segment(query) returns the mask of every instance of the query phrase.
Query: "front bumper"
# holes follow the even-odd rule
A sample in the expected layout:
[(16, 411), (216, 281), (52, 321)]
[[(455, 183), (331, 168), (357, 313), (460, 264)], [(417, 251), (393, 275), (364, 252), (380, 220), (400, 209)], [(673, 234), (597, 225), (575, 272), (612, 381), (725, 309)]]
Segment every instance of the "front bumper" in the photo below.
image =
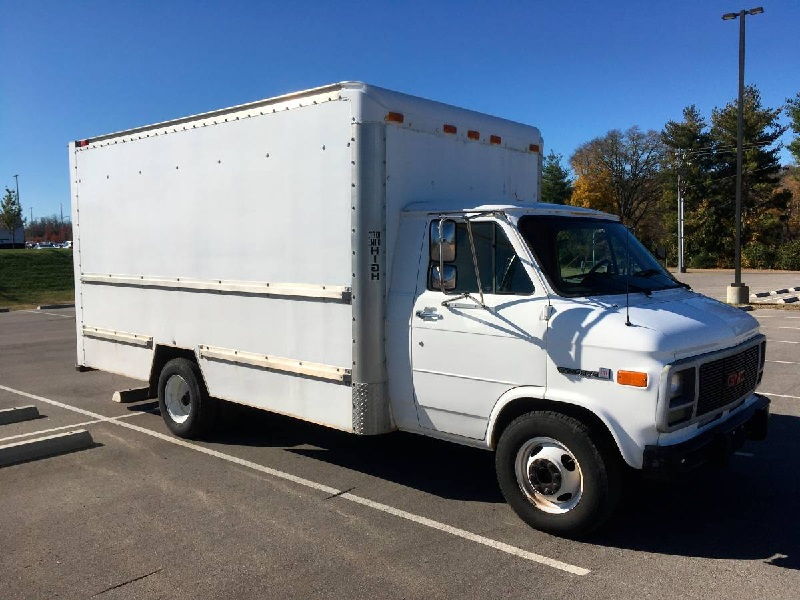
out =
[(643, 460), (643, 471), (648, 474), (663, 476), (675, 475), (687, 472), (710, 462), (723, 460), (742, 445), (746, 439), (761, 440), (766, 438), (769, 414), (769, 398), (755, 393), (756, 401), (723, 422), (684, 442), (667, 446), (645, 445)]

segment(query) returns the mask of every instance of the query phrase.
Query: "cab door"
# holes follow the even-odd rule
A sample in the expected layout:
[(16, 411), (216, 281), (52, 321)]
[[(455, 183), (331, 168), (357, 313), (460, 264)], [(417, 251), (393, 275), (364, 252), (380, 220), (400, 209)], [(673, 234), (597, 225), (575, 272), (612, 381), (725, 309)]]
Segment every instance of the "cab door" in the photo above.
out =
[[(507, 223), (492, 219), (467, 222), (463, 220), (455, 222), (455, 256), (447, 264), (447, 273), (455, 275), (455, 287), (446, 293), (436, 288), (431, 279), (438, 273), (439, 259), (431, 259), (431, 251), (423, 255), (412, 319), (412, 367), (414, 391), (420, 425), (424, 428), (483, 440), (492, 409), (500, 396), (512, 388), (525, 385), (540, 388), (543, 395), (546, 379), (546, 344), (548, 297), (529, 258), (530, 254), (513, 228)], [(439, 219), (433, 219), (428, 227), (428, 236), (439, 236)], [(473, 243), (468, 239), (471, 226)], [(479, 301), (483, 290), (483, 307)]]

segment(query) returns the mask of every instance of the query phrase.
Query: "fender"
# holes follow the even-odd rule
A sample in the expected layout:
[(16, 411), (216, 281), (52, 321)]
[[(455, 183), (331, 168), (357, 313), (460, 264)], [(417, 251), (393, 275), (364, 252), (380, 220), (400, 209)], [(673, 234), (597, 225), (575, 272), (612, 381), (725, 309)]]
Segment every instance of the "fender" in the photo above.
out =
[(574, 395), (563, 396), (556, 391), (534, 386), (519, 386), (511, 389), (502, 394), (494, 406), (489, 418), (486, 432), (485, 443), (490, 449), (495, 450), (494, 436), (499, 417), (507, 407), (520, 400), (543, 400), (551, 403), (572, 405), (588, 411), (600, 420), (607, 429), (616, 444), (621, 455), (627, 464), (636, 469), (641, 469), (643, 452), (645, 441), (638, 441), (632, 438), (626, 431), (624, 427), (607, 412), (603, 410), (598, 410), (597, 403)]

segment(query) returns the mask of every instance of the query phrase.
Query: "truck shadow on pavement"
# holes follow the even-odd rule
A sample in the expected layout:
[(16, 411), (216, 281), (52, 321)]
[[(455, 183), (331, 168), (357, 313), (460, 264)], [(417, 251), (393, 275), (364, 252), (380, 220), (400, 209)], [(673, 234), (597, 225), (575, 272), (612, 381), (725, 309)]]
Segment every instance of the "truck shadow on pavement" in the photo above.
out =
[(765, 442), (749, 442), (740, 451), (746, 455), (734, 455), (726, 468), (704, 470), (682, 480), (665, 483), (646, 481), (636, 478), (629, 485), (621, 505), (608, 525), (585, 541), (595, 544), (669, 555), (737, 560), (754, 560), (789, 569), (800, 569), (800, 417), (772, 414), (769, 435)]
[[(749, 455), (733, 455), (727, 468), (706, 470), (676, 481), (658, 482), (632, 476), (618, 510), (607, 525), (582, 541), (602, 546), (671, 555), (734, 560), (754, 560), (789, 569), (800, 569), (800, 417), (772, 414), (767, 442), (749, 442), (741, 451)], [(286, 448), (289, 452), (448, 499), (486, 503), (504, 503), (495, 478), (492, 453), (411, 434), (397, 433), (374, 437), (360, 437), (280, 416), (235, 406), (209, 441), (223, 444)]]
[(399, 432), (378, 436), (362, 437), (286, 417), (244, 407), (228, 405), (222, 423), (208, 440), (215, 443), (264, 447), (280, 447), (299, 455), (449, 499), (497, 503), (504, 501), (495, 480), (493, 454), (483, 450), (449, 443), (417, 435)]

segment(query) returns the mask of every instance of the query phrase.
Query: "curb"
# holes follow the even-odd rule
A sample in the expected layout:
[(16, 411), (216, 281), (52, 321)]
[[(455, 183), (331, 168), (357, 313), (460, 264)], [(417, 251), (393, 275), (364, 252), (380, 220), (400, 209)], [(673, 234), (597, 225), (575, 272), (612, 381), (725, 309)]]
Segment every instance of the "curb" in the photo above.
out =
[(786, 288), (778, 290), (773, 290), (765, 292), (762, 292), (751, 294), (751, 298), (763, 298), (776, 295), (787, 294), (793, 292), (800, 292), (800, 286), (796, 286), (798, 287)]
[(37, 306), (37, 310), (57, 309), (68, 308), (74, 308), (76, 304), (61, 304), (41, 305)]
[(22, 462), (34, 460), (84, 449), (91, 447), (94, 443), (90, 433), (84, 429), (75, 431), (27, 440), (0, 446), (0, 467), (6, 466)]
[(6, 409), (0, 409), (0, 425), (3, 425), (36, 419), (40, 417), (37, 406), (29, 405), (28, 406), (14, 407)]
[(150, 391), (148, 387), (137, 388), (115, 391), (112, 397), (112, 401), (119, 403), (130, 403), (150, 399)]

